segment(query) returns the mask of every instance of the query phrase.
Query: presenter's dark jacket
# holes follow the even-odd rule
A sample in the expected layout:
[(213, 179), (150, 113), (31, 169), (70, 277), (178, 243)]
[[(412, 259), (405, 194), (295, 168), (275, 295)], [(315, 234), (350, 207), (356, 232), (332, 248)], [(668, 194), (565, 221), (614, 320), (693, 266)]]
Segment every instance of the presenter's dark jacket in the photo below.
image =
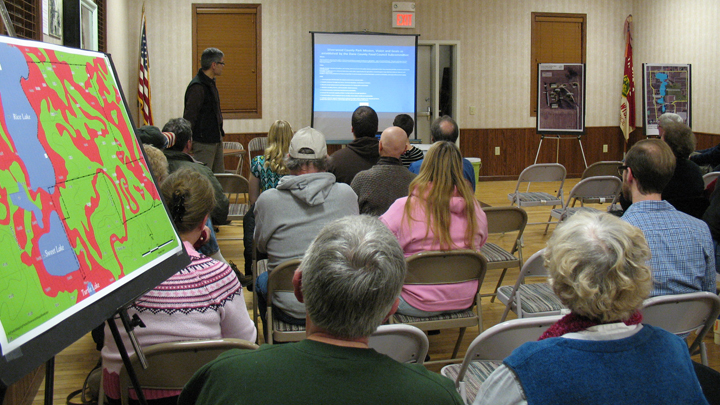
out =
[(220, 108), (219, 94), (216, 85), (215, 80), (209, 77), (200, 69), (197, 74), (191, 81), (186, 90), (184, 101), (184, 109), (183, 118), (187, 119), (192, 124), (193, 138), (193, 142), (208, 143), (217, 143), (221, 142), (224, 135), (222, 114)]
[(329, 171), (335, 175), (336, 181), (350, 185), (353, 179), (358, 172), (369, 169), (376, 164), (379, 158), (379, 153), (378, 148), (379, 140), (374, 137), (363, 137), (355, 139), (344, 148), (339, 150), (332, 154), (329, 161)]

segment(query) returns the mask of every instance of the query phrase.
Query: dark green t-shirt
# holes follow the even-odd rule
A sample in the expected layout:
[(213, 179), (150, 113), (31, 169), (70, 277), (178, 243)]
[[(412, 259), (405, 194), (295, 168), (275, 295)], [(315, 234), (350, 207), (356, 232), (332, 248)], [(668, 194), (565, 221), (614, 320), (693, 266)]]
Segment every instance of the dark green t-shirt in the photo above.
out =
[(231, 350), (199, 370), (188, 383), (180, 396), (178, 405), (199, 404), (248, 404), (252, 405), (273, 404), (391, 404), (462, 404), (462, 400), (455, 389), (451, 380), (429, 371), (420, 365), (399, 363), (371, 349), (348, 348), (307, 340), (296, 343), (279, 345), (264, 345), (258, 350)]

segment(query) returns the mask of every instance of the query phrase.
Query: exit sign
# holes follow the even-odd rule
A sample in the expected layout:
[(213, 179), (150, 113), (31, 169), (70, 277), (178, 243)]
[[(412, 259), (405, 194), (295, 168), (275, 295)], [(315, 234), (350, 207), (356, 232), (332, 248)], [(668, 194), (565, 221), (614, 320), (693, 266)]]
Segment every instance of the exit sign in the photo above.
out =
[(393, 19), (392, 28), (415, 28), (415, 17), (414, 13), (410, 12), (393, 12)]

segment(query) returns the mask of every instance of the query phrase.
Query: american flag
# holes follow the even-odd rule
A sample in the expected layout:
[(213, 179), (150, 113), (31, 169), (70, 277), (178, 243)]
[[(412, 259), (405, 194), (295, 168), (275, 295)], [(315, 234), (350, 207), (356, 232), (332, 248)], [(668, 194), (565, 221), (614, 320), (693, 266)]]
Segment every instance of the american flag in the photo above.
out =
[(143, 5), (142, 16), (142, 20), (140, 46), (139, 77), (138, 82), (138, 107), (142, 116), (143, 125), (153, 125), (153, 122), (151, 106), (151, 93), (149, 79), (149, 55), (147, 47), (146, 26), (145, 14)]
[(635, 88), (633, 67), (632, 46), (632, 14), (625, 21), (624, 29), (626, 38), (625, 61), (623, 83), (620, 112), (620, 126), (627, 143), (630, 134), (635, 128)]

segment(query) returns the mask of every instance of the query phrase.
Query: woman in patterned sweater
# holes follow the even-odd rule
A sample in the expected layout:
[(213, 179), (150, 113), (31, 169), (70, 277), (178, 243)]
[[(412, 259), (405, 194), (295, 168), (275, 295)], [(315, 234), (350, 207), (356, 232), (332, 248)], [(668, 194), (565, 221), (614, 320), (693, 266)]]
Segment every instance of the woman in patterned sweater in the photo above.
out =
[(272, 125), (268, 133), (268, 145), (263, 155), (254, 157), (250, 163), (249, 198), (250, 208), (243, 219), (244, 241), (245, 275), (251, 275), (253, 235), (255, 226), (254, 204), (261, 192), (276, 187), (281, 177), (289, 173), (284, 163), (284, 158), (288, 153), (290, 142), (293, 136), (293, 132), (289, 122), (282, 120), (276, 120)]
[[(168, 176), (161, 186), (161, 190), (191, 261), (189, 265), (138, 299), (128, 310), (130, 317), (137, 313), (147, 327), (135, 329), (135, 334), (141, 346), (145, 347), (161, 343), (201, 339), (240, 338), (253, 342), (256, 338), (256, 329), (248, 314), (241, 285), (228, 265), (205, 256), (197, 252), (194, 246), (205, 237), (205, 222), (215, 203), (212, 185), (203, 175), (188, 169), (181, 169)], [(109, 330), (106, 326), (104, 347), (102, 351), (104, 390), (110, 404), (120, 404), (119, 374), (122, 364), (120, 354)], [(150, 404), (175, 404), (180, 390), (153, 390), (145, 389), (144, 393)], [(135, 352), (122, 325), (116, 320), (129, 355)], [(130, 399), (137, 399), (135, 393), (131, 392)]]

